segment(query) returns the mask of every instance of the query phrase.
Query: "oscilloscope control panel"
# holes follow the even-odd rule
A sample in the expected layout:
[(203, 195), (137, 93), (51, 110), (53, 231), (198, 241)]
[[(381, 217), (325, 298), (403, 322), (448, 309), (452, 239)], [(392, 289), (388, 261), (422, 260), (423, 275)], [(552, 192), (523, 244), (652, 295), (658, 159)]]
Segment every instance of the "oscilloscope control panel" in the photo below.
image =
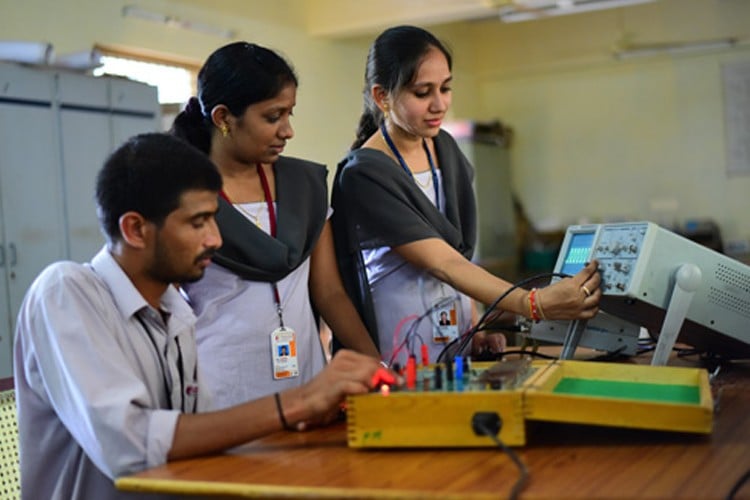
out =
[[(737, 357), (750, 355), (750, 338), (747, 327), (750, 316), (750, 266), (740, 262), (649, 221), (625, 222), (568, 226), (554, 271), (567, 275), (574, 275), (593, 259), (598, 261), (602, 295), (599, 314), (587, 323), (580, 339), (580, 345), (622, 349), (622, 340), (631, 339), (630, 329), (614, 323), (612, 318), (656, 332), (679, 330), (678, 336), (682, 342), (709, 352)], [(531, 327), (531, 337), (553, 342), (561, 337), (568, 339), (568, 329), (553, 322), (542, 322)], [(572, 341), (563, 345), (573, 345)]]
[(601, 225), (582, 225), (569, 227), (562, 245), (555, 271), (571, 275), (575, 274), (583, 268), (585, 264), (593, 259), (598, 260), (602, 281), (602, 292), (611, 295), (624, 295), (628, 291), (638, 258), (642, 251), (649, 223), (645, 222)]

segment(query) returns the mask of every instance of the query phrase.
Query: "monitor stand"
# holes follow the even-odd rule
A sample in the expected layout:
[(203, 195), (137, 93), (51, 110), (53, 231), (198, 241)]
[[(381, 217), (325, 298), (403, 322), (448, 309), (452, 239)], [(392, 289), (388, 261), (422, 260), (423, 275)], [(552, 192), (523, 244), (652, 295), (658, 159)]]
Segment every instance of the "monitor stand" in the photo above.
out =
[[(695, 292), (700, 285), (702, 277), (700, 269), (695, 264), (687, 263), (679, 266), (675, 275), (675, 282), (652, 360), (651, 365), (655, 366), (666, 365), (670, 354), (673, 348), (685, 319)], [(570, 322), (563, 344), (560, 359), (572, 359), (574, 355), (587, 324), (587, 320), (575, 320)]]
[(679, 266), (675, 275), (675, 282), (658, 339), (651, 366), (666, 365), (668, 359), (687, 314), (689, 307), (695, 292), (700, 285), (702, 278), (701, 270), (695, 264), (687, 263)]

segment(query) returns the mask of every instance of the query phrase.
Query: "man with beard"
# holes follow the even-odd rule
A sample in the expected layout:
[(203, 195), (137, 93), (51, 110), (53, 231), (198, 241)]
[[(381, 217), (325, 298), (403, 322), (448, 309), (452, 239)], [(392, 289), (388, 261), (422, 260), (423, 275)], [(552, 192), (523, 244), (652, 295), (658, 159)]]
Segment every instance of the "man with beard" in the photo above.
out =
[(330, 422), (347, 395), (366, 391), (379, 366), (376, 359), (344, 350), (309, 384), (219, 411), (211, 411), (210, 398), (201, 382), (194, 335), (195, 316), (174, 284), (199, 280), (222, 240), (215, 219), (222, 179), (208, 158), (188, 144), (167, 134), (144, 134), (130, 139), (107, 159), (96, 180), (97, 210), (107, 245), (88, 263), (58, 262), (47, 267), (29, 288), (18, 317), (15, 346), (15, 383), (18, 408), (22, 498), (127, 498), (132, 496), (114, 489), (114, 478), (173, 460), (216, 452), (282, 429), (298, 429)]

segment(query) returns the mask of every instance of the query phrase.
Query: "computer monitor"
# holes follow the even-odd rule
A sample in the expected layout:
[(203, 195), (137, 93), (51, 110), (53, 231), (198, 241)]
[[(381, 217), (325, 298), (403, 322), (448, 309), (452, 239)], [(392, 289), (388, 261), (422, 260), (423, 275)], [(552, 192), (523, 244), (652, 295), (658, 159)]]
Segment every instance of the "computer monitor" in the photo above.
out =
[[(623, 343), (630, 351), (636, 338), (635, 329), (622, 325), (642, 326), (659, 335), (654, 361), (664, 365), (668, 353), (677, 339), (697, 349), (730, 358), (750, 358), (750, 266), (742, 263), (649, 222), (638, 222), (576, 225), (567, 229), (555, 267), (555, 272), (573, 275), (592, 259), (597, 259), (602, 279), (601, 315), (589, 322), (572, 322), (564, 331), (559, 322), (542, 322), (532, 327), (531, 337), (563, 343), (568, 357), (578, 344), (599, 348), (608, 335), (627, 338)], [(608, 345), (616, 347), (617, 343), (613, 341)], [(596, 328), (605, 333), (597, 335)]]

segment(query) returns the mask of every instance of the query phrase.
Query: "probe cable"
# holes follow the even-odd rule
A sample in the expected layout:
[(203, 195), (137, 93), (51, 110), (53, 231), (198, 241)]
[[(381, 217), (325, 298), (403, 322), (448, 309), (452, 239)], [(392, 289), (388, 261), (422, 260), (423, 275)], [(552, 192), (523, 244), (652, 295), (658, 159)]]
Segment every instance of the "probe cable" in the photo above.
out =
[[(463, 352), (466, 347), (477, 332), (485, 326), (484, 324), (491, 313), (493, 313), (498, 304), (516, 289), (528, 284), (547, 278), (557, 277), (564, 278), (572, 277), (564, 273), (543, 273), (522, 280), (514, 284), (507, 290), (500, 295), (485, 311), (475, 326), (468, 331), (461, 339), (457, 353)], [(459, 339), (450, 343), (443, 349), (438, 357), (439, 362), (447, 352), (448, 348)]]

